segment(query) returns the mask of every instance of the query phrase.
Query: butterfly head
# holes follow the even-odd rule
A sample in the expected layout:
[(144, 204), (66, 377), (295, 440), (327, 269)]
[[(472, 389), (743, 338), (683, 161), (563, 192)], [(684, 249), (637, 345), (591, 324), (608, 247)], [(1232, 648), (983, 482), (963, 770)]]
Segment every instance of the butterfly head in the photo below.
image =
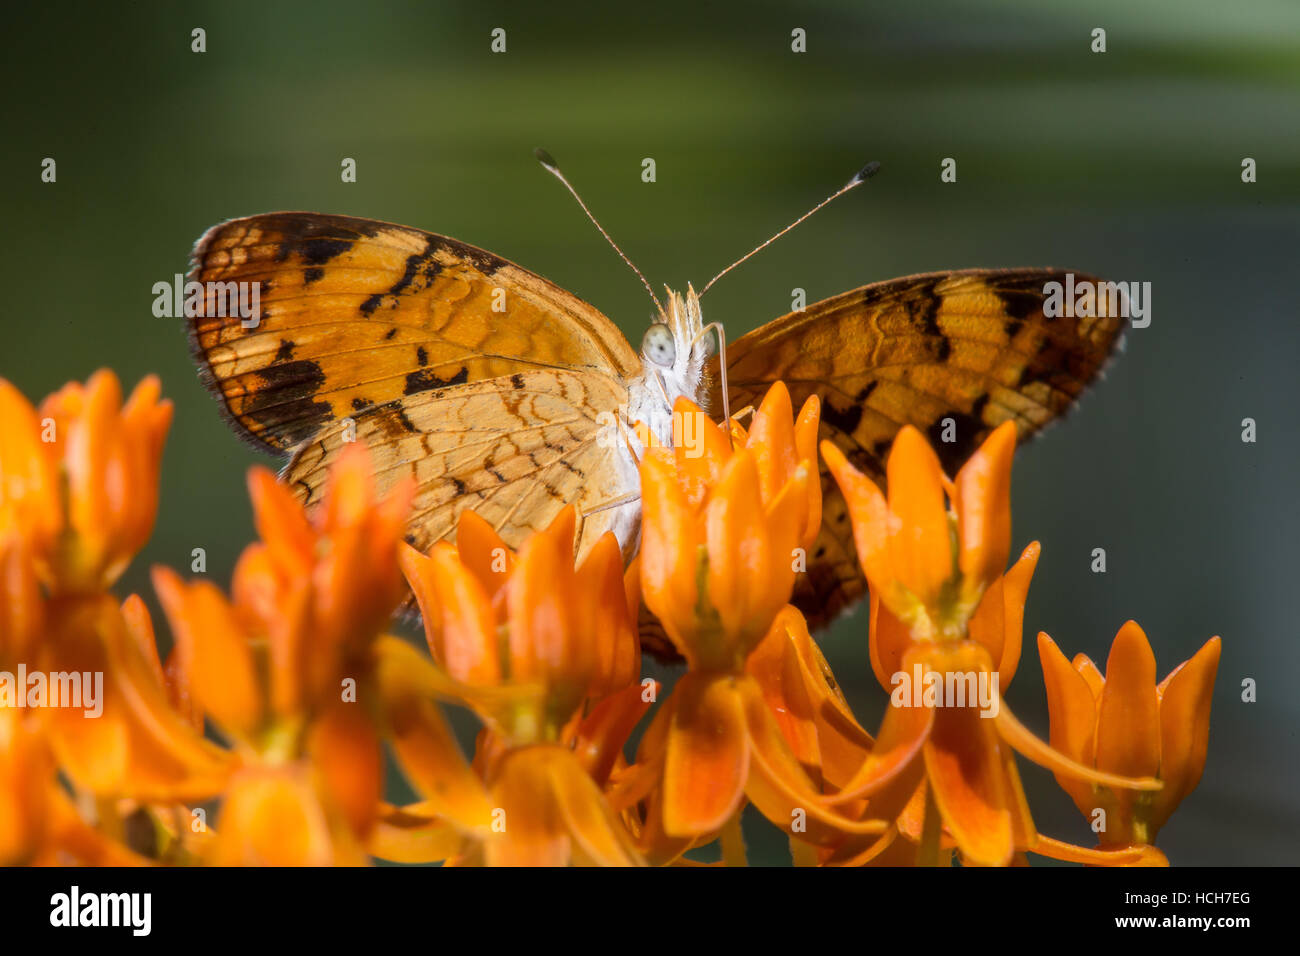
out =
[(683, 394), (696, 401), (705, 362), (711, 353), (712, 340), (703, 334), (702, 314), (698, 296), (689, 284), (685, 296), (667, 289), (667, 307), (660, 317), (651, 323), (643, 336), (641, 354), (646, 375), (662, 378), (670, 401)]
[(641, 349), (643, 373), (632, 390), (631, 418), (645, 423), (664, 445), (672, 445), (672, 410), (677, 398), (684, 396), (703, 407), (708, 396), (704, 380), (705, 365), (712, 351), (712, 339), (705, 335), (698, 295), (689, 285), (685, 297), (668, 289), (666, 308), (644, 333)]

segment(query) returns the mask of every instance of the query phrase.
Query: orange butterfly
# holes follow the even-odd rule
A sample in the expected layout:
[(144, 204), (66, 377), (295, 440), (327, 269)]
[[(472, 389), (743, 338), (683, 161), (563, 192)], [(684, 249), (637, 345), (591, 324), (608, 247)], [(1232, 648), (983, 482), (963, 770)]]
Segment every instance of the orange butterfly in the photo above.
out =
[[(916, 275), (863, 286), (777, 319), (716, 349), (694, 290), (669, 295), (636, 351), (602, 313), (549, 281), (493, 254), (443, 236), (376, 220), (288, 211), (233, 220), (213, 227), (196, 242), (188, 280), (204, 284), (204, 308), (189, 320), (192, 346), (203, 376), (241, 436), (290, 457), (282, 476), (308, 503), (318, 496), (326, 471), (346, 440), (366, 441), (382, 487), (409, 473), (418, 487), (407, 540), (422, 550), (453, 534), (460, 511), (474, 508), (514, 547), (571, 502), (584, 517), (579, 551), (612, 530), (630, 557), (637, 545), (639, 522), (638, 442), (602, 440), (611, 416), (646, 423), (661, 442), (672, 442), (671, 404), (681, 394), (714, 411), (756, 406), (772, 381), (785, 381), (796, 408), (812, 393), (820, 395), (822, 430), (858, 468), (883, 478), (885, 455), (896, 431), (908, 422), (929, 433), (951, 472), (997, 424), (1014, 419), (1023, 438), (1067, 410), (1110, 355), (1123, 328), (1121, 317), (1050, 317), (1044, 314), (1045, 284), (1064, 280), (1064, 271), (1045, 269), (973, 270)], [(827, 621), (865, 593), (846, 509), (835, 482), (823, 470), (824, 522), (794, 599), (814, 627)], [(216, 307), (218, 291), (231, 282), (258, 284), (258, 314), (245, 321)], [(876, 172), (873, 163), (778, 236)], [(548, 155), (538, 151), (543, 164), (573, 191)]]

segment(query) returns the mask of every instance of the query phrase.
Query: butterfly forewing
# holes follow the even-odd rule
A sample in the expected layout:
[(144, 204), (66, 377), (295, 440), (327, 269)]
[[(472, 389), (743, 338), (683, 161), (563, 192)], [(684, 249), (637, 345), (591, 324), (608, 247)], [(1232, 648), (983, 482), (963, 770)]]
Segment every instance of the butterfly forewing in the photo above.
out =
[[(350, 217), (291, 212), (236, 219), (212, 228), (196, 243), (188, 279), (205, 284), (204, 314), (189, 319), (191, 343), (206, 379), (245, 438), (285, 451), (315, 435), (321, 428), (370, 407), (402, 401), (424, 392), (540, 368), (585, 369), (630, 376), (639, 368), (638, 357), (615, 326), (597, 310), (544, 279), (490, 253), (449, 238), (398, 225)], [(260, 310), (254, 321), (218, 314), (218, 283), (257, 283)]]
[[(963, 271), (912, 276), (869, 285), (817, 303), (761, 327), (728, 345), (728, 391), (732, 409), (758, 404), (773, 381), (785, 381), (797, 408), (810, 394), (821, 396), (822, 436), (836, 443), (854, 465), (884, 483), (884, 465), (893, 436), (906, 423), (925, 431), (950, 474), (956, 470), (995, 426), (1014, 419), (1022, 439), (1068, 410), (1112, 353), (1124, 325), (1121, 317), (1050, 317), (1044, 314), (1046, 283), (1066, 281), (1064, 271), (1017, 269)], [(795, 601), (814, 626), (823, 625), (862, 596), (866, 586), (858, 566), (847, 509), (835, 483), (823, 468), (824, 525), (797, 586)], [(714, 394), (711, 408), (721, 409), (720, 396)], [(1076, 274), (1076, 283), (1090, 279)]]

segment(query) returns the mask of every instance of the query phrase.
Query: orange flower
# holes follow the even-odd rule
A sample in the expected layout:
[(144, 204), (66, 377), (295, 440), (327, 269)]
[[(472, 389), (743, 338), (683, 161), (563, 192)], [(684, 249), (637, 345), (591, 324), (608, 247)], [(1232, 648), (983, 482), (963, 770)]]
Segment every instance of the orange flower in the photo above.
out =
[[(489, 728), (481, 732), (475, 762), (489, 783), (505, 824), (505, 836), (495, 836), (484, 845), (484, 862), (494, 865), (576, 863), (623, 866), (643, 863), (633, 838), (640, 828), (640, 819), (628, 810), (619, 813), (606, 796), (628, 772), (623, 750), (632, 731), (657, 697), (658, 681), (633, 683), (599, 701), (585, 716), (576, 717), (563, 732), (559, 746), (545, 745), (509, 750)], [(510, 804), (524, 814), (523, 821), (531, 833), (509, 835)], [(580, 767), (586, 780), (574, 771)]]
[[(473, 768), (490, 786), (494, 806), (491, 832), (478, 835), (442, 853), (460, 864), (564, 864), (569, 862), (625, 865), (642, 863), (631, 837), (640, 829), (640, 819), (626, 807), (620, 813), (602, 793), (615, 792), (630, 775), (623, 751), (629, 736), (658, 695), (658, 681), (632, 683), (594, 705), (585, 716), (576, 716), (563, 731), (558, 745), (542, 744), (512, 749), (501, 735), (486, 726), (479, 734)], [(411, 821), (430, 809), (428, 804), (407, 808), (403, 844), (409, 847), (416, 831), (425, 840), (436, 832), (433, 820), (420, 827)], [(574, 767), (580, 767), (591, 783), (581, 783)], [(512, 818), (523, 827), (511, 832), (509, 822)], [(511, 813), (511, 805), (523, 813)], [(415, 862), (409, 855), (398, 858)]]
[(318, 770), (306, 761), (276, 766), (254, 764), (238, 773), (224, 797), (217, 834), (207, 849), (207, 863), (220, 866), (317, 866), (364, 865), (370, 862), (344, 815), (321, 796), (329, 789), (316, 776)]
[(159, 401), (160, 384), (154, 375), (143, 379), (123, 406), (119, 382), (113, 372), (101, 369), (84, 386), (73, 382), (44, 400), (38, 414), (11, 384), (0, 379), (0, 419), (6, 422), (4, 439), (0, 439), (0, 535), (9, 527), (18, 527), (26, 536), (42, 580), (52, 595), (99, 592), (113, 583), (149, 537), (156, 516), (158, 480), (163, 443), (173, 414), (170, 401)]
[[(27, 671), (27, 679), (0, 681), (0, 707), (39, 706), (26, 723), (30, 733), (41, 737), (25, 751), (48, 754), (78, 796), (100, 800), (100, 829), (120, 835), (119, 803), (205, 799), (220, 791), (232, 761), (168, 706), (150, 630), (147, 649), (116, 602), (104, 593), (148, 537), (155, 517), (161, 449), (171, 416), (171, 403), (159, 402), (157, 378), (145, 378), (123, 406), (117, 378), (102, 370), (85, 385), (70, 384), (45, 400), (39, 413), (8, 383), (0, 381), (0, 414), (7, 423), (0, 441), (0, 670)], [(38, 773), (45, 829), (68, 859), (107, 858), (127, 852), (86, 824), (58, 785)]]
[(433, 699), (455, 698), (460, 687), (444, 675), (427, 656), (397, 637), (383, 637), (377, 645), (377, 674), (387, 739), (407, 780), (425, 799), (404, 807), (384, 806), (370, 841), (370, 852), (383, 859), (411, 863), (437, 861), (460, 853), (465, 845), (474, 845), (490, 834), (493, 805), (483, 784), (461, 752), (452, 730)]
[(853, 834), (881, 834), (888, 824), (880, 820), (853, 821), (830, 809), (786, 741), (757, 681), (747, 674), (689, 671), (682, 676), (646, 731), (636, 755), (636, 782), (628, 784), (630, 792), (646, 798), (646, 821), (642, 844), (655, 862), (671, 862), (696, 843), (706, 842), (738, 814), (746, 796), (765, 817), (798, 842), (830, 846)]
[(208, 799), (222, 789), (232, 768), (232, 756), (203, 738), (203, 733), (172, 707), (153, 658), (143, 650), (124, 613), (110, 596), (51, 601), (50, 621), (35, 665), (46, 672), (63, 672), (95, 678), (98, 715), (88, 716), (84, 707), (51, 707), (42, 709), (43, 723), (60, 766), (76, 786), (101, 796), (123, 796), (159, 803)]
[[(857, 823), (823, 806), (821, 793), (799, 761), (820, 761), (815, 738), (821, 729), (808, 708), (827, 705), (832, 695), (807, 643), (778, 634), (748, 674), (745, 662), (769, 633), (792, 594), (800, 554), (816, 538), (822, 506), (814, 452), (820, 405), (812, 398), (795, 421), (787, 389), (779, 382), (765, 395), (748, 433), (733, 421), (731, 440), (692, 403), (679, 398), (673, 416), (685, 425), (672, 449), (648, 446), (641, 464), (642, 500), (641, 586), (646, 604), (659, 618), (689, 667), (642, 739), (627, 791), (646, 800), (645, 844), (654, 860), (667, 863), (732, 821), (747, 797), (771, 820), (800, 841), (825, 844), (841, 839), (844, 833), (881, 832), (879, 822)], [(798, 686), (778, 686), (788, 653)], [(859, 750), (869, 737), (838, 727)], [(802, 621), (791, 608), (784, 622), (797, 632)], [(784, 721), (778, 724), (768, 699)]]
[(35, 716), (13, 708), (0, 708), (0, 865), (58, 865), (135, 866), (147, 864), (147, 860), (82, 821), (71, 801), (57, 781), (55, 762)]
[(768, 631), (778, 611), (788, 603), (794, 585), (799, 548), (808, 548), (820, 525), (820, 489), (814, 454), (819, 405), (811, 398), (794, 423), (787, 389), (779, 382), (768, 391), (747, 436), (737, 425), (732, 430), (738, 441), (734, 452), (723, 431), (687, 399), (679, 399), (673, 413), (681, 421), (695, 421), (699, 442), (680, 442), (672, 449), (649, 447), (641, 465), (642, 501), (641, 585), (645, 602), (663, 623), (669, 637), (694, 670), (736, 671)]
[[(943, 473), (937, 456), (918, 430), (906, 425), (895, 438), (886, 467), (888, 501), (872, 479), (853, 468), (835, 444), (822, 442), (822, 453), (849, 505), (858, 557), (873, 594), (910, 631), (914, 639), (964, 637), (970, 619), (987, 587), (1003, 572), (1010, 552), (1010, 468), (1016, 433), (1014, 424), (1006, 421), (989, 436), (951, 483)], [(945, 496), (952, 502), (952, 513), (945, 507)]]
[[(995, 663), (1000, 687), (1006, 689), (1016, 672), (1022, 648), (1023, 615), (1029, 586), (1041, 553), (1039, 542), (1031, 542), (1014, 565), (987, 588), (968, 623), (970, 637), (985, 648)], [(870, 599), (869, 652), (873, 672), (885, 691), (894, 691), (893, 676), (902, 670), (902, 657), (915, 643), (909, 630), (873, 593)]]
[[(495, 808), (493, 834), (481, 844), (482, 862), (492, 866), (557, 866), (572, 862), (578, 865), (630, 866), (642, 864), (630, 834), (609, 805), (601, 791), (571, 750), (557, 744), (537, 744), (508, 750), (493, 766), (487, 781)], [(472, 854), (464, 862), (477, 862)]]
[(1206, 758), (1213, 685), (1221, 650), (1220, 638), (1211, 637), (1191, 659), (1181, 664), (1157, 685), (1155, 660), (1147, 638), (1137, 623), (1129, 620), (1119, 631), (1112, 644), (1104, 678), (1089, 657), (1079, 654), (1071, 665), (1047, 634), (1039, 633), (1038, 644), (1048, 696), (1052, 745), (1079, 762), (1116, 775), (1157, 777), (1165, 785), (1156, 793), (1134, 793), (1058, 776), (1058, 781), (1099, 834), (1101, 848), (1150, 844), (1182, 799), (1198, 784)]
[(944, 830), (969, 864), (1008, 865), (1019, 851), (1034, 848), (1038, 840), (1012, 755), (1014, 750), (1061, 775), (1118, 787), (1158, 789), (1155, 779), (1100, 774), (1048, 746), (1020, 724), (1001, 699), (1000, 682), (1012, 678), (1019, 659), (1025, 593), (1039, 554), (1035, 543), (1005, 576), (1000, 575), (1009, 554), (1010, 524), (1009, 487), (1015, 428), (1010, 422), (995, 430), (950, 483), (942, 473), (937, 457), (916, 429), (901, 430), (887, 461), (888, 503), (872, 480), (853, 469), (835, 446), (823, 442), (822, 451), (848, 502), (859, 557), (873, 595), (871, 657), (878, 679), (891, 693), (891, 703), (870, 756), (832, 802), (842, 804), (868, 797), (867, 814), (897, 820), (900, 831), (920, 842), (924, 859), (937, 861)]
[[(424, 675), (425, 696), (419, 692), (418, 663), (386, 680), (398, 759), (427, 800), (387, 813), (372, 848), (387, 858), (412, 861), (424, 854), (455, 855), (452, 863), (493, 865), (634, 864), (640, 862), (627, 828), (605, 799), (600, 787), (617, 766), (623, 742), (644, 709), (634, 695), (640, 662), (617, 539), (610, 533), (599, 539), (576, 569), (573, 560), (576, 513), (570, 506), (513, 554), (484, 520), (468, 511), (461, 514), (455, 546), (440, 542), (428, 556), (406, 547), (401, 562), (422, 611), (430, 652), (451, 681)], [(483, 784), (470, 774), (426, 697), (451, 693), (475, 709), (486, 723), (475, 761)], [(585, 701), (605, 699), (584, 721), (578, 713)]]
[(294, 725), (340, 698), (340, 682), (347, 678), (363, 681), (371, 666), (372, 640), (382, 631), (403, 593), (397, 555), (412, 489), (404, 482), (383, 499), (375, 497), (368, 454), (360, 443), (346, 447), (332, 470), (322, 507), (308, 515), (267, 469), (252, 468), (248, 482), (262, 542), (248, 546), (238, 562), (232, 586), (233, 603), (208, 581), (185, 582), (167, 568), (154, 569), (154, 582), (176, 638), (179, 672), (198, 706), (235, 737), (260, 749), (257, 735), (276, 732), (278, 721)]
[[(376, 640), (403, 594), (397, 556), (412, 489), (406, 482), (381, 499), (375, 495), (368, 456), (361, 445), (345, 449), (331, 471), (322, 506), (309, 515), (265, 469), (253, 468), (248, 478), (261, 542), (247, 547), (235, 570), (232, 603), (210, 581), (185, 582), (167, 568), (154, 569), (154, 582), (177, 641), (170, 693), (186, 703), (186, 715), (207, 714), (238, 745), (244, 765), (227, 793), (210, 853), (220, 863), (276, 862), (303, 865), (364, 860), (360, 853), (380, 811), (383, 775), (376, 670)], [(278, 831), (293, 837), (277, 845)]]
[(640, 656), (624, 586), (622, 558), (617, 539), (609, 532), (597, 541), (577, 568), (573, 560), (576, 514), (571, 505), (562, 510), (548, 528), (529, 537), (516, 557), (483, 519), (466, 510), (459, 519), (456, 547), (440, 541), (427, 556), (406, 545), (400, 561), (423, 614), (430, 651), (436, 662), (470, 689), (512, 687), (519, 690), (506, 714), (489, 702), (503, 697), (469, 692), (468, 701), (513, 745), (555, 740), (585, 699), (603, 697), (633, 681), (639, 673)]
[[(1128, 777), (1087, 767), (1047, 745), (1021, 724), (999, 696), (994, 663), (983, 644), (969, 640), (919, 643), (905, 652), (900, 673), (908, 678), (898, 684), (869, 759), (833, 802), (838, 804), (868, 796), (868, 813), (889, 818), (902, 815), (898, 827), (915, 840), (922, 840), (928, 811), (922, 812), (927, 798), (967, 864), (1008, 865), (1018, 850), (1035, 849), (1038, 841), (1011, 752), (1015, 751), (1062, 776), (1116, 788), (1157, 790), (1161, 784), (1152, 777)], [(909, 801), (912, 814), (902, 814)]]

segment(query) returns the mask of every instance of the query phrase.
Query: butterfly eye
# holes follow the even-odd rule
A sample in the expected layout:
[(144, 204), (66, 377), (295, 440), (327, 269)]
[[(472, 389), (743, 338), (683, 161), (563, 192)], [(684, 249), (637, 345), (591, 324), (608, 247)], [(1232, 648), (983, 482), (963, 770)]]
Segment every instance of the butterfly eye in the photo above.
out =
[(642, 349), (643, 354), (652, 362), (661, 367), (667, 368), (672, 366), (675, 361), (676, 353), (675, 342), (671, 331), (667, 325), (663, 323), (656, 322), (651, 324), (647, 329), (643, 338)]

